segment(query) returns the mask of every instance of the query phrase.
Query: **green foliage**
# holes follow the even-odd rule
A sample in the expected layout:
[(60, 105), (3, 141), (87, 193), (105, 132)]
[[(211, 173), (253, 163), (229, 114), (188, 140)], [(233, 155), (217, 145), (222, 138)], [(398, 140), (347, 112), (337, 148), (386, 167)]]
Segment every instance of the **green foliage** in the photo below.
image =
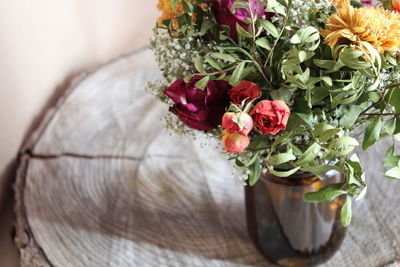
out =
[(249, 182), (250, 186), (252, 186), (257, 182), (260, 177), (262, 168), (259, 159), (259, 157), (257, 156), (254, 161), (249, 167), (250, 174), (249, 175)]
[(348, 196), (347, 196), (343, 206), (341, 210), (340, 217), (341, 215), (341, 223), (346, 227), (350, 225), (352, 217), (351, 200), (352, 199)]
[(346, 194), (346, 191), (342, 188), (344, 188), (344, 184), (338, 183), (334, 184), (331, 184), (315, 192), (310, 192), (305, 195), (305, 200), (308, 202), (313, 203), (328, 202), (332, 201), (337, 197), (341, 195)]
[(379, 140), (382, 124), (382, 118), (380, 117), (375, 118), (373, 121), (366, 129), (363, 143), (362, 148), (363, 146), (363, 150), (366, 150)]

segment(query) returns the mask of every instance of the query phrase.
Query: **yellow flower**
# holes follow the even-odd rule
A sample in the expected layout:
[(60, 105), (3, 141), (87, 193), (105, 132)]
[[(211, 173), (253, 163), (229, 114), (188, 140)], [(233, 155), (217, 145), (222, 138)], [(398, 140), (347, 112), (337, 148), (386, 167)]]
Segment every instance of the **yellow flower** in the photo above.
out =
[(353, 8), (350, 4), (350, 0), (335, 0), (334, 3), (337, 9), (337, 13), (330, 16), (325, 26), (325, 29), (321, 30), (321, 35), (325, 37), (325, 43), (334, 48), (342, 44), (346, 44), (350, 47), (358, 46), (356, 45), (363, 41), (370, 43), (380, 54), (382, 54), (387, 51), (392, 52), (398, 52), (400, 49), (400, 14), (386, 10), (382, 8), (369, 7), (359, 8)]

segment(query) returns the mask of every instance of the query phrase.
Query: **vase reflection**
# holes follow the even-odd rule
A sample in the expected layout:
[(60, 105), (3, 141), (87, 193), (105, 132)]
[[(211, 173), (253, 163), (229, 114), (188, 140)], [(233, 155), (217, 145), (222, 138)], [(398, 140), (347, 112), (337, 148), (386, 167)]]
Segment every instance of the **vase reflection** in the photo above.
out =
[(346, 230), (340, 223), (340, 209), (344, 199), (340, 197), (331, 202), (314, 204), (305, 202), (303, 198), (305, 193), (315, 191), (329, 184), (341, 182), (343, 178), (341, 174), (335, 171), (330, 171), (320, 178), (309, 173), (299, 172), (286, 178), (277, 177), (269, 173), (263, 175), (253, 187), (245, 186), (247, 223), (249, 234), (260, 253), (265, 257), (273, 262), (283, 266), (314, 266), (324, 262), (330, 258), (340, 246), (345, 236)]

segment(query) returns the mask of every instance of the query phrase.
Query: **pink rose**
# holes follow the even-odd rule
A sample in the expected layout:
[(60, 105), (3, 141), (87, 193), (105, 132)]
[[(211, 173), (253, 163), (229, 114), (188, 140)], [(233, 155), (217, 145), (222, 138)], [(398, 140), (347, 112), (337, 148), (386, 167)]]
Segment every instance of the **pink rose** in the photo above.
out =
[(225, 129), (231, 133), (239, 133), (247, 136), (252, 129), (253, 127), (253, 121), (250, 115), (246, 113), (242, 112), (234, 113), (236, 112), (229, 112), (225, 113), (222, 119), (222, 128)]
[[(235, 8), (235, 14), (232, 14), (231, 11), (232, 6), (236, 0), (212, 0), (212, 5), (218, 24), (225, 25), (229, 26), (230, 30), (230, 37), (236, 40), (237, 38), (236, 23), (239, 23), (243, 28), (247, 29), (248, 25), (245, 22), (246, 18), (250, 22), (251, 17), (247, 9), (243, 8)], [(267, 18), (271, 17), (269, 13), (265, 12), (265, 7), (260, 6), (259, 0), (251, 0), (250, 2), (251, 6), (254, 11), (255, 15), (260, 19), (264, 14)]]
[(204, 131), (217, 128), (221, 123), (223, 115), (229, 104), (229, 97), (227, 92), (231, 87), (226, 81), (220, 80), (210, 80), (204, 90), (201, 90), (195, 86), (196, 82), (202, 78), (199, 76), (195, 76), (186, 84), (183, 79), (179, 79), (172, 83), (169, 87), (165, 89), (164, 94), (168, 96), (175, 104), (170, 109), (170, 111), (179, 117), (181, 121), (191, 128)]
[(261, 91), (260, 87), (256, 84), (252, 82), (243, 80), (244, 81), (241, 81), (239, 85), (232, 87), (228, 92), (229, 95), (232, 102), (232, 103), (240, 105), (244, 100), (246, 104), (252, 100), (257, 98), (261, 96)]
[(225, 130), (222, 133), (222, 143), (224, 144), (227, 153), (240, 153), (242, 152), (249, 146), (250, 142), (249, 137), (245, 135), (238, 133), (230, 133), (229, 131)]
[(255, 124), (262, 134), (270, 134), (275, 135), (281, 130), (285, 130), (290, 114), (290, 110), (287, 105), (283, 102), (279, 100), (269, 101), (271, 100), (263, 100), (256, 104), (250, 113), (254, 118)]

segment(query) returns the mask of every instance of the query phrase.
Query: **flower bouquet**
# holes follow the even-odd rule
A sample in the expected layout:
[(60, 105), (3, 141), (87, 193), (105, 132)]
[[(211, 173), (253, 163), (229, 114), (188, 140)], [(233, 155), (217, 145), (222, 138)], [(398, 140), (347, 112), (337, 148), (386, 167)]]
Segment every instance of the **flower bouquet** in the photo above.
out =
[(374, 4), (367, 1), (343, 0), (160, 0), (158, 6), (162, 13), (154, 30), (152, 47), (165, 79), (149, 83), (146, 88), (160, 100), (170, 105), (170, 113), (166, 119), (167, 127), (180, 134), (191, 134), (198, 131), (221, 140), (229, 157), (243, 173), (242, 178), (252, 187), (266, 173), (284, 179), (300, 172), (313, 174), (319, 178), (332, 171), (343, 174), (344, 180), (318, 188), (304, 195), (305, 200), (312, 203), (331, 202), (341, 196), (340, 222), (346, 227), (350, 224), (352, 215), (351, 208), (352, 201), (361, 199), (367, 191), (367, 185), (362, 165), (353, 150), (359, 145), (366, 151), (382, 138), (389, 137), (394, 141), (382, 163), (388, 168), (384, 176), (391, 179), (400, 179), (400, 155), (396, 154), (395, 143), (400, 140), (400, 56), (400, 14), (395, 10), (400, 8), (400, 1)]

